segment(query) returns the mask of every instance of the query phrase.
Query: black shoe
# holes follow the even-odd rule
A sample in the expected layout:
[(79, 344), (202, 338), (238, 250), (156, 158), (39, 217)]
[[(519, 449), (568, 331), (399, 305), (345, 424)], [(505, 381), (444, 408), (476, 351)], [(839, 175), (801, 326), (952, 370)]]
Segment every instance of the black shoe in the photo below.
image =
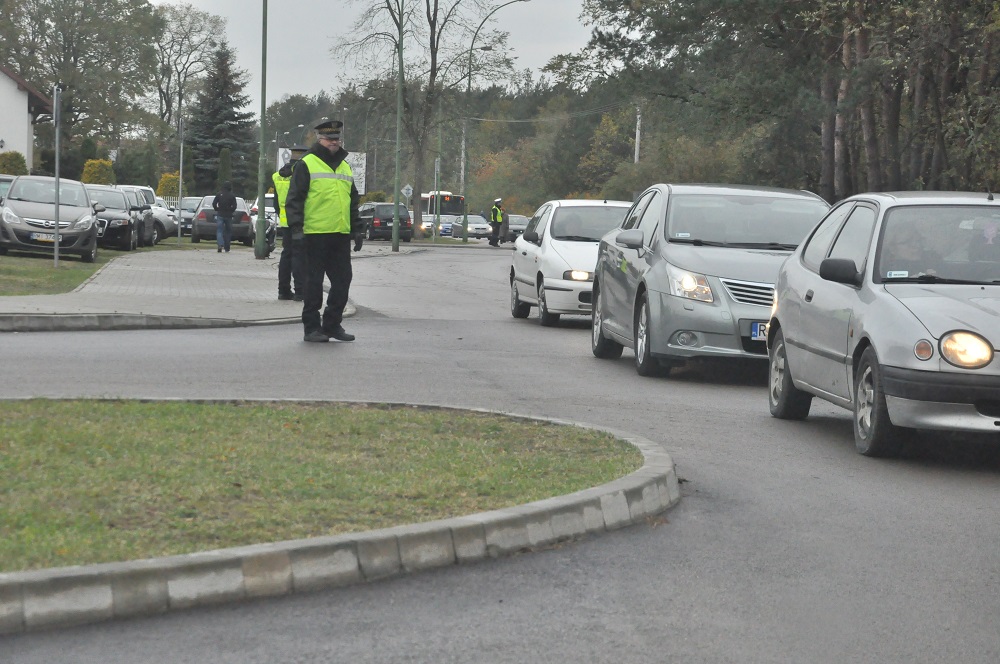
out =
[(278, 296), (278, 300), (289, 300), (287, 301), (293, 300), (294, 295), (290, 292), (279, 292)]
[(329, 341), (330, 337), (326, 334), (318, 330), (313, 330), (315, 331), (307, 332), (304, 336), (304, 341), (309, 342), (314, 342), (325, 343)]
[(355, 341), (355, 336), (346, 332), (341, 324), (337, 326), (327, 331), (325, 329), (324, 333), (329, 334), (330, 337), (339, 341)]
[(217, 247), (217, 253), (221, 253), (222, 251), (222, 247)]

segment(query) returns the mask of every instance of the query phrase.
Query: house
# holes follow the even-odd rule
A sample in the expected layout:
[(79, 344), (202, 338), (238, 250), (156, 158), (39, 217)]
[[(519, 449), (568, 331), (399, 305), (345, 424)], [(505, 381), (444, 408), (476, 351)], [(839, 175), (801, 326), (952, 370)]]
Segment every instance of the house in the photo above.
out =
[(33, 125), (37, 122), (40, 115), (52, 113), (52, 100), (42, 94), (30, 84), (9, 68), (0, 63), (0, 152), (16, 151), (22, 153), (30, 170), (33, 163), (34, 137)]

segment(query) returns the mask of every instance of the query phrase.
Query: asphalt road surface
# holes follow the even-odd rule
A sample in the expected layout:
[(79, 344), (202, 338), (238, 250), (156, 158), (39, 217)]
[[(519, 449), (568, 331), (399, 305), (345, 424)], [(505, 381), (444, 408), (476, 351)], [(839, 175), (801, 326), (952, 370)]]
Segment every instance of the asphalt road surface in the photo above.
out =
[(644, 525), (569, 543), (549, 550), (330, 591), (0, 639), (2, 664), (365, 662), (878, 662), (1000, 662), (1000, 442), (923, 435), (897, 460), (873, 460), (854, 453), (849, 413), (816, 401), (811, 418), (801, 424), (773, 420), (767, 412), (765, 365), (697, 365), (657, 380), (637, 377), (628, 350), (619, 361), (597, 361), (589, 351), (589, 320), (566, 318), (557, 329), (540, 328), (535, 310), (527, 321), (509, 316), (509, 252), (433, 249), (422, 253), (356, 261), (352, 295), (360, 314), (344, 324), (359, 339), (352, 344), (303, 344), (300, 326), (208, 330), (3, 334), (0, 397), (50, 396), (293, 398), (407, 402), (478, 407), (613, 426), (660, 441), (676, 461), (684, 495), (679, 506)]

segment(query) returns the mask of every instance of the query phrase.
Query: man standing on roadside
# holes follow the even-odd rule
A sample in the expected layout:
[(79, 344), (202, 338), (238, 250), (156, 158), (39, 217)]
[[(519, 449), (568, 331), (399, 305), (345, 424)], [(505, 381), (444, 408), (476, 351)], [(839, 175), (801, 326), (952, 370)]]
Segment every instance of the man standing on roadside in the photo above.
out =
[(217, 234), (217, 252), (230, 252), (232, 230), (232, 217), (236, 210), (237, 206), (236, 198), (231, 191), (232, 187), (231, 183), (225, 182), (220, 193), (213, 200), (213, 208), (216, 212)]
[[(305, 342), (327, 342), (331, 337), (340, 341), (353, 341), (355, 337), (345, 331), (342, 325), (343, 313), (348, 301), (352, 273), (350, 253), (353, 235), (354, 251), (361, 251), (364, 235), (364, 225), (358, 214), (359, 194), (354, 184), (352, 171), (346, 160), (348, 153), (340, 145), (340, 134), (343, 122), (331, 120), (315, 126), (318, 139), (292, 171), (286, 202), (286, 217), (294, 248), (293, 253), (305, 257), (304, 282), (305, 286), (302, 316)], [(331, 284), (326, 306), (321, 317), (324, 275), (329, 279)]]
[(503, 220), (502, 198), (495, 199), (491, 214), (490, 224), (492, 228), (492, 232), (489, 241), (489, 245), (495, 247), (499, 246), (500, 232)]
[(294, 254), (294, 244), (291, 239), (291, 233), (288, 229), (287, 215), (285, 207), (291, 177), (294, 167), (306, 153), (307, 147), (300, 145), (296, 145), (291, 148), (290, 160), (271, 176), (275, 193), (274, 198), (274, 208), (279, 217), (279, 226), (281, 234), (282, 248), (278, 266), (278, 299), (302, 301), (304, 289), (302, 273), (303, 269), (303, 258)]

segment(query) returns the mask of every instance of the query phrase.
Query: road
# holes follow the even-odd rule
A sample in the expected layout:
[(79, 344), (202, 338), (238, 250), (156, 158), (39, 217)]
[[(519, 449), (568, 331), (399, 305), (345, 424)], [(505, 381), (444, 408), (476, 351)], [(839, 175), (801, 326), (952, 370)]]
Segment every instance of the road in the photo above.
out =
[(599, 361), (589, 354), (589, 321), (566, 319), (554, 329), (508, 315), (508, 252), (434, 249), (422, 253), (356, 261), (352, 295), (360, 314), (344, 324), (359, 340), (351, 344), (303, 344), (299, 326), (236, 329), (4, 335), (0, 397), (122, 396), (160, 398), (267, 397), (409, 402), (473, 406), (619, 427), (661, 442), (676, 462), (684, 496), (679, 507), (644, 525), (524, 555), (325, 592), (0, 639), (0, 663), (50, 663), (455, 662), (1000, 662), (1000, 521), (996, 517), (1000, 484), (1000, 445), (923, 436), (897, 460), (874, 460), (854, 454), (849, 413), (816, 401), (811, 418), (801, 424), (774, 420), (767, 413), (765, 364), (692, 366), (669, 378), (644, 379), (635, 375), (629, 351), (618, 361)]

